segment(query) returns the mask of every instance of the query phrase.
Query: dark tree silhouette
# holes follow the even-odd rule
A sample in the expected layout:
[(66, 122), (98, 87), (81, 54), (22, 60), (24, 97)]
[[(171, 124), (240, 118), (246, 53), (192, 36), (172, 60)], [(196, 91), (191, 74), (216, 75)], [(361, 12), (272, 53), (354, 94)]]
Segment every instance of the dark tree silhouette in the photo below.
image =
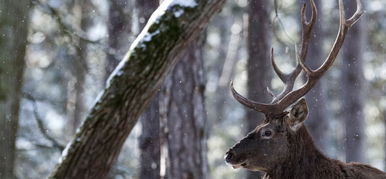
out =
[[(161, 149), (160, 142), (160, 129), (159, 102), (158, 91), (156, 96), (151, 102), (151, 103), (142, 115), (140, 119), (142, 126), (141, 134), (139, 138), (140, 160), (140, 171), (139, 175), (141, 179), (160, 178), (160, 153)], [(145, 26), (151, 15), (159, 5), (159, 0), (145, 0), (147, 1), (140, 0), (136, 0), (135, 5), (138, 10), (139, 26), (141, 30)]]
[[(306, 96), (306, 100), (310, 110), (309, 119), (305, 122), (317, 146), (325, 153), (328, 141), (326, 137), (328, 127), (328, 120), (326, 119), (327, 109), (327, 95), (326, 90), (325, 79), (321, 79), (315, 86)], [(313, 34), (311, 38), (311, 43), (309, 47), (306, 63), (308, 65), (312, 68), (315, 69), (320, 66), (324, 59), (325, 54), (323, 48), (323, 42), (324, 36), (322, 22), (323, 19), (322, 2), (321, 0), (314, 0), (318, 11), (318, 17), (317, 21), (313, 30)], [(305, 2), (307, 5), (307, 16), (311, 17), (310, 0), (301, 0), (301, 8)]]
[(29, 16), (30, 0), (22, 0), (14, 1), (10, 0), (0, 1), (0, 65), (0, 137), (0, 178), (12, 179), (16, 178), (14, 174), (15, 156), (16, 149), (15, 146), (19, 117), (19, 111), (22, 83), (23, 85), (23, 75), (25, 64), (25, 49), (27, 44), (27, 40)]
[(167, 146), (167, 163), (166, 172), (167, 178), (194, 179), (208, 178), (207, 143), (207, 131), (206, 127), (207, 119), (205, 107), (205, 101), (204, 94), (206, 81), (203, 66), (203, 48), (204, 40), (196, 40), (183, 55), (181, 60), (170, 75), (165, 82), (165, 87), (160, 96), (162, 106), (160, 113), (162, 118), (163, 126), (162, 135)]
[[(247, 68), (248, 78), (247, 82), (248, 98), (258, 101), (263, 101), (268, 102), (270, 99), (266, 88), (270, 87), (270, 83), (272, 78), (272, 74), (270, 58), (270, 39), (271, 35), (270, 33), (272, 29), (270, 18), (271, 3), (268, 1), (249, 1), (248, 8), (248, 38), (247, 42), (248, 48), (248, 61)], [(262, 114), (253, 110), (247, 110), (246, 116), (247, 132), (251, 131), (265, 118)], [(261, 177), (260, 172), (248, 172), (247, 177), (249, 179)]]
[[(342, 105), (341, 112), (346, 128), (346, 137), (344, 137), (346, 153), (346, 161), (349, 162), (355, 161), (356, 162), (365, 162), (364, 150), (365, 150), (364, 114), (363, 110), (364, 106), (364, 76), (363, 71), (364, 49), (366, 45), (365, 26), (365, 16), (360, 20), (358, 21), (357, 25), (353, 26), (347, 35), (345, 43), (343, 47), (343, 58), (341, 68), (341, 87)], [(347, 14), (349, 15), (353, 14), (356, 6), (356, 1), (347, 1), (346, 5), (347, 9)], [(365, 6), (365, 2), (363, 2)]]

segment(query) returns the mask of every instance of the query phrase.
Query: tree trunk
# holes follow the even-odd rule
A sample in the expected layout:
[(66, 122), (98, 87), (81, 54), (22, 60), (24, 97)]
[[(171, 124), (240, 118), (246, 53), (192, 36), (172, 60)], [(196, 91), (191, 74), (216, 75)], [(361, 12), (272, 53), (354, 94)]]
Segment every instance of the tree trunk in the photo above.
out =
[[(348, 33), (343, 48), (343, 62), (341, 67), (342, 75), (341, 73), (342, 95), (342, 112), (341, 112), (344, 122), (345, 120), (346, 132), (345, 144), (346, 152), (346, 161), (349, 162), (355, 161), (356, 162), (365, 162), (364, 149), (365, 138), (364, 127), (364, 116), (363, 112), (364, 98), (364, 78), (362, 66), (364, 47), (366, 46), (365, 29), (365, 20), (363, 16), (357, 24), (352, 27)], [(356, 7), (356, 1), (347, 1), (346, 6), (348, 15), (353, 14)]]
[(25, 50), (27, 43), (30, 1), (26, 0), (20, 0), (16, 1), (12, 0), (2, 0), (0, 3), (0, 79), (0, 178), (11, 179), (16, 178), (14, 173), (15, 157), (16, 150), (15, 145), (18, 126), (21, 90), (23, 82), (23, 75), (25, 64)]
[[(270, 96), (265, 88), (270, 87), (271, 78), (272, 78), (270, 55), (270, 49), (271, 25), (269, 12), (271, 8), (270, 2), (266, 1), (249, 1), (248, 8), (248, 45), (248, 61), (247, 68), (248, 78), (247, 82), (248, 98), (251, 99), (262, 102), (266, 102), (270, 100)], [(263, 114), (248, 109), (246, 115), (247, 132), (249, 132), (255, 128), (264, 118)], [(261, 177), (260, 172), (248, 172), (247, 177), (249, 179), (255, 179)]]
[[(213, 95), (215, 103), (215, 110), (210, 112), (215, 114), (214, 115), (217, 120), (211, 123), (225, 121), (227, 114), (226, 109), (226, 105), (229, 100), (233, 100), (229, 96), (229, 81), (233, 78), (235, 70), (235, 65), (240, 54), (240, 50), (243, 45), (243, 41), (245, 38), (242, 27), (239, 31), (235, 31), (231, 32), (229, 28), (233, 25), (239, 25), (243, 26), (242, 20), (236, 19), (229, 20), (233, 17), (225, 16), (222, 21), (220, 28), (221, 43), (221, 47), (219, 49), (219, 54), (217, 58), (216, 62), (213, 66), (218, 74), (218, 78), (216, 81), (216, 85), (215, 94)], [(207, 114), (210, 115), (210, 113)]]
[[(327, 111), (326, 103), (327, 95), (326, 90), (325, 79), (323, 78), (319, 80), (319, 81), (307, 95), (306, 93), (306, 99), (309, 109), (309, 117), (306, 121), (306, 125), (308, 128), (316, 144), (321, 151), (326, 152), (327, 148), (328, 141), (326, 137), (328, 129), (328, 125), (326, 117)], [(310, 67), (314, 69), (319, 68), (325, 58), (323, 47), (323, 28), (322, 23), (323, 17), (322, 4), (321, 0), (314, 0), (318, 11), (317, 22), (314, 27), (308, 52), (306, 64)], [(307, 5), (307, 17), (311, 17), (311, 5), (309, 0), (301, 0), (301, 8), (305, 2)]]
[(97, 100), (89, 115), (83, 123), (75, 137), (66, 148), (58, 165), (51, 175), (51, 178), (105, 178), (114, 163), (125, 140), (136, 123), (140, 115), (148, 105), (150, 101), (163, 82), (166, 75), (174, 66), (182, 52), (189, 45), (193, 39), (196, 39), (207, 25), (210, 18), (215, 14), (219, 12), (225, 1), (223, 0), (194, 0), (186, 1), (182, 4), (178, 3), (180, 1), (167, 1), (158, 9), (142, 32), (132, 45), (128, 54), (118, 66), (111, 76), (106, 88), (97, 99)]
[[(88, 68), (87, 63), (87, 42), (86, 42), (78, 37), (78, 43), (76, 49), (76, 54), (75, 58), (73, 65), (75, 82), (73, 92), (70, 88), (70, 97), (71, 104), (75, 104), (70, 111), (72, 112), (71, 117), (72, 115), (72, 134), (75, 134), (76, 130), (79, 126), (83, 119), (86, 108), (85, 102), (85, 98), (83, 98), (85, 81), (86, 81), (87, 69)], [(80, 24), (80, 28), (86, 32), (91, 23), (90, 14), (87, 13), (91, 11), (89, 1), (83, 1), (81, 2), (77, 2), (80, 10), (79, 14)]]
[(139, 179), (156, 179), (160, 178), (160, 157), (161, 159), (160, 153), (161, 149), (160, 140), (160, 129), (159, 100), (159, 95), (157, 95), (152, 101), (150, 105), (142, 115), (140, 119), (142, 126), (142, 132), (139, 138), (140, 160), (140, 170)]
[[(140, 118), (140, 121), (142, 125), (142, 132), (139, 138), (140, 160), (140, 179), (151, 179), (160, 178), (160, 160), (161, 156), (160, 153), (161, 149), (160, 142), (160, 131), (159, 100), (158, 93), (155, 98), (151, 102), (150, 106), (147, 108)], [(147, 1), (140, 0), (136, 0), (136, 6), (138, 10), (139, 28), (142, 29), (145, 25), (146, 21), (148, 21), (151, 15), (159, 5), (159, 0), (145, 0)]]
[(189, 49), (183, 56), (181, 61), (177, 64), (170, 77), (167, 78), (165, 85), (166, 86), (161, 96), (162, 101), (162, 105), (161, 115), (165, 124), (166, 130), (161, 130), (165, 133), (168, 152), (166, 174), (167, 178), (174, 179), (174, 178), (183, 179), (201, 179), (208, 178), (207, 147), (206, 142), (207, 138), (206, 127), (207, 118), (205, 108), (205, 101), (204, 97), (205, 85), (205, 77), (203, 67), (203, 40), (200, 40), (191, 45)]
[[(386, 134), (386, 109), (383, 109), (383, 118), (384, 130), (384, 134)], [(386, 142), (384, 142), (384, 162), (383, 160), (384, 167), (384, 171), (386, 171)], [(384, 140), (386, 140), (386, 138), (384, 135)], [(385, 94), (386, 94), (386, 92), (382, 92)]]
[(128, 39), (132, 33), (132, 11), (133, 5), (132, 0), (110, 0), (109, 11), (108, 30), (108, 34), (109, 34), (108, 38), (107, 63), (105, 79), (107, 80), (108, 76), (116, 67), (127, 51), (129, 47)]

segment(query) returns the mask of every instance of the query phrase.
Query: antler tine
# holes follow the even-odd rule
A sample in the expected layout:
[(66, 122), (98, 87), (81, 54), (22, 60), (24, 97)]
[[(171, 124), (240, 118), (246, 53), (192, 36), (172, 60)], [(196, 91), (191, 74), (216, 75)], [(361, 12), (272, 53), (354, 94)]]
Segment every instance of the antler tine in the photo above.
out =
[(259, 112), (268, 113), (269, 113), (274, 110), (275, 110), (276, 107), (274, 105), (261, 103), (256, 102), (252, 100), (250, 100), (244, 97), (235, 90), (233, 85), (233, 81), (230, 82), (230, 86), (232, 93), (233, 97), (240, 103), (244, 105), (249, 108), (250, 108)]
[(353, 16), (346, 21), (346, 24), (350, 26), (351, 26), (356, 23), (364, 12), (362, 2), (361, 4), (361, 0), (356, 0), (357, 5), (357, 9)]
[(310, 0), (311, 8), (312, 9), (311, 16), (309, 22), (308, 20), (307, 22), (305, 10), (306, 12), (306, 4), (305, 2), (301, 10), (302, 35), (301, 44), (301, 48), (300, 55), (296, 51), (296, 56), (299, 61), (296, 67), (293, 72), (287, 75), (286, 76), (286, 81), (281, 80), (285, 83), (285, 87), (283, 90), (277, 97), (272, 100), (272, 103), (275, 103), (279, 101), (283, 98), (289, 93), (293, 90), (294, 84), (297, 78), (304, 67), (302, 66), (303, 62), (305, 62), (308, 50), (310, 39), (311, 39), (312, 29), (317, 19), (317, 8), (315, 3), (314, 0)]
[(339, 28), (338, 34), (328, 56), (323, 64), (317, 70), (313, 70), (306, 66), (303, 61), (299, 58), (299, 63), (302, 68), (306, 73), (308, 78), (306, 83), (298, 89), (289, 93), (284, 97), (277, 103), (280, 109), (284, 109), (291, 104), (306, 94), (316, 83), (320, 78), (333, 64), (339, 52), (339, 51), (343, 44), (347, 32), (352, 25), (360, 18), (363, 13), (362, 5), (360, 1), (361, 0), (357, 0), (357, 9), (353, 16), (347, 20), (345, 17), (344, 5), (342, 0), (339, 0), (340, 23)]
[(286, 84), (287, 79), (288, 79), (287, 75), (282, 72), (277, 65), (274, 58), (274, 48), (271, 48), (271, 54), (270, 56), (272, 65), (275, 72), (284, 84), (285, 82)]
[(302, 27), (302, 43), (301, 41), (302, 47), (301, 45), (300, 59), (304, 62), (307, 55), (309, 43), (310, 42), (312, 29), (317, 19), (317, 9), (314, 0), (310, 0), (312, 11), (310, 21), (307, 21), (305, 18), (305, 5), (303, 6), (301, 15)]
[[(304, 64), (307, 54), (312, 28), (316, 21), (317, 13), (316, 5), (313, 0), (310, 0), (312, 7), (312, 13), (310, 21), (305, 20), (305, 6), (303, 6), (301, 16), (302, 14), (301, 20), (303, 25), (302, 32), (302, 44), (297, 66), (293, 72), (289, 74), (285, 74), (281, 72), (274, 61), (273, 54), (273, 49), (271, 52), (272, 57), (271, 58), (275, 71), (285, 84), (284, 90), (269, 104), (259, 103), (246, 98), (237, 93), (231, 81), (231, 88), (234, 98), (242, 104), (257, 111), (269, 114), (281, 113), (283, 110), (303, 96), (313, 87), (324, 73), (331, 67), (335, 60), (344, 41), (346, 34), (350, 27), (356, 23), (363, 13), (363, 7), (360, 0), (356, 0), (357, 4), (357, 11), (348, 19), (345, 18), (345, 14), (343, 1), (339, 0), (339, 4), (340, 22), (338, 34), (329, 54), (324, 62), (317, 70), (313, 70)], [(296, 79), (302, 70), (306, 71), (307, 81), (303, 86), (296, 90), (292, 91)]]
[(346, 21), (343, 0), (339, 0), (340, 23), (338, 34), (334, 43), (326, 60), (322, 65), (321, 67), (314, 71), (315, 75), (316, 75), (320, 76), (324, 74), (334, 62), (339, 52), (339, 51), (343, 44), (347, 32), (352, 25), (359, 20), (359, 19), (363, 13), (363, 7), (360, 0), (357, 0), (357, 9), (355, 13), (347, 20)]

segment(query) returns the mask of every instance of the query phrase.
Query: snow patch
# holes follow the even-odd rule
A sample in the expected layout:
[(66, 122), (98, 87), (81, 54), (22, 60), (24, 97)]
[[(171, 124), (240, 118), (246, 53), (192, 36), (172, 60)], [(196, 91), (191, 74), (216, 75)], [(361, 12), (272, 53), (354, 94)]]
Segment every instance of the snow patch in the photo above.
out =
[(61, 157), (59, 159), (59, 163), (62, 163), (63, 159), (68, 155), (68, 152), (72, 144), (72, 142), (71, 142), (69, 143), (68, 143), (66, 147), (63, 151)]
[(120, 76), (123, 75), (123, 71), (122, 69), (127, 60), (126, 61), (127, 57), (125, 56), (123, 60), (121, 60), (117, 67), (114, 70), (110, 75), (106, 83), (106, 88), (108, 88), (111, 84), (112, 79), (116, 76)]
[(171, 0), (171, 4), (170, 2), (169, 7), (171, 7), (175, 5), (178, 5), (184, 7), (193, 7), (197, 6), (197, 2), (194, 0)]
[(161, 16), (164, 15), (167, 10), (171, 10), (172, 8), (176, 6), (180, 6), (180, 7), (175, 13), (174, 11), (174, 16), (178, 18), (179, 17), (185, 12), (183, 8), (193, 8), (197, 6), (198, 5), (196, 1), (197, 0), (165, 0), (157, 9), (152, 15), (148, 21), (144, 28), (137, 38), (135, 39), (130, 48), (132, 51), (135, 47), (146, 48), (146, 45), (143, 43), (146, 42), (151, 41), (154, 36), (160, 33), (160, 31), (156, 31), (152, 33), (148, 33), (149, 28), (154, 24), (158, 24)]
[(157, 31), (156, 31), (152, 33), (146, 33), (142, 40), (143, 42), (147, 42), (152, 40), (153, 37), (161, 33), (160, 32), (158, 29)]
[(180, 9), (175, 12), (174, 13), (175, 17), (177, 17), (177, 18), (181, 16), (184, 12), (184, 10)]

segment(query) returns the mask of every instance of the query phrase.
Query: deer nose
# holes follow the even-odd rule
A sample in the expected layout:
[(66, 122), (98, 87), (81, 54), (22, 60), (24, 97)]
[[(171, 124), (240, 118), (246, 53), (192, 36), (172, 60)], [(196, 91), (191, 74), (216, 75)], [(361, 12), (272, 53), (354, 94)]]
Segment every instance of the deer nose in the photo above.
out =
[(228, 151), (226, 154), (225, 158), (226, 162), (230, 163), (234, 155), (232, 151)]

